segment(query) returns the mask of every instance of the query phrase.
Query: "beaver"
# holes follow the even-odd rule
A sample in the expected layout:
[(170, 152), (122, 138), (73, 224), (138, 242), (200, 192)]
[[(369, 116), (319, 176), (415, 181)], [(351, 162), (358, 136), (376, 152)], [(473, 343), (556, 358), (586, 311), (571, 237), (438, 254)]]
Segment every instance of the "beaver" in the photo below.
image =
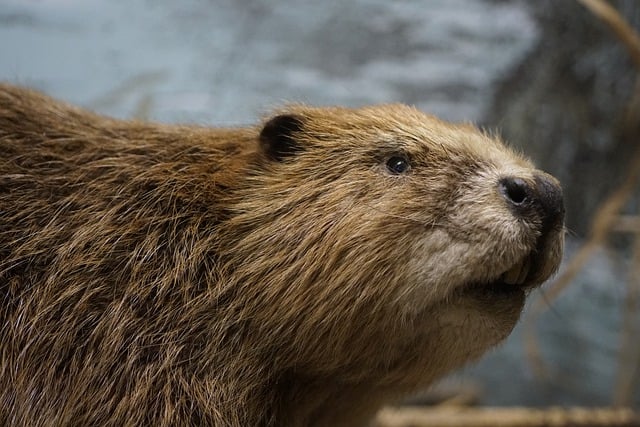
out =
[(70, 106), (32, 90), (2, 84), (0, 96), (0, 425), (88, 425), (349, 426), (366, 424), (382, 404), (392, 402), (476, 358), (505, 338), (516, 324), (527, 294), (557, 270), (563, 249), (563, 198), (559, 183), (493, 137), (469, 125), (450, 124), (405, 105), (382, 105), (356, 109), (294, 105), (275, 112), (257, 126), (225, 129), (116, 120)]

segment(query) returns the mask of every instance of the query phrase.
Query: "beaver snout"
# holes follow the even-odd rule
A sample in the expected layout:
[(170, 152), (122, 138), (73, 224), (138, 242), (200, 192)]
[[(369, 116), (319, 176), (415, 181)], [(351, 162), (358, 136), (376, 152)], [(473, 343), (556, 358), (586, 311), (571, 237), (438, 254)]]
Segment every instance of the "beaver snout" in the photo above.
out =
[(558, 230), (562, 228), (565, 210), (564, 206), (562, 190), (560, 186), (554, 178), (548, 175), (541, 173), (534, 176), (533, 182), (528, 182), (523, 179), (516, 177), (507, 177), (500, 179), (499, 186), (500, 191), (515, 215), (530, 220), (537, 217), (541, 222), (541, 233), (545, 234), (553, 230)]

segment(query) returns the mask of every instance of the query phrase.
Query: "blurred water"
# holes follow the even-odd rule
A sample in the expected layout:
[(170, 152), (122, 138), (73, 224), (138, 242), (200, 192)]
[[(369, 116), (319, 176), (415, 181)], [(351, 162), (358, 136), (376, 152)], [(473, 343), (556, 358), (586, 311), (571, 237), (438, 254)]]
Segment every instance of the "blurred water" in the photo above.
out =
[[(268, 3), (249, 0), (39, 0), (0, 0), (0, 79), (35, 87), (66, 100), (116, 117), (140, 116), (162, 121), (228, 125), (251, 123), (274, 107), (287, 102), (304, 102), (318, 105), (337, 104), (351, 106), (383, 102), (406, 102), (450, 120), (474, 121), (481, 118), (488, 107), (493, 85), (536, 41), (537, 30), (525, 7), (517, 1), (461, 0), (372, 0), (305, 2), (274, 0)], [(570, 290), (539, 321), (539, 335), (551, 374), (549, 381), (536, 381), (524, 357), (520, 327), (501, 348), (462, 374), (482, 382), (486, 404), (607, 404), (610, 400), (619, 340), (619, 309), (623, 296), (617, 267), (600, 255)]]
[(411, 103), (451, 120), (477, 120), (487, 104), (491, 83), (525, 52), (535, 38), (535, 25), (519, 3), (451, 0), (389, 2), (385, 0), (305, 2), (274, 0), (268, 3), (248, 0), (188, 0), (176, 1), (114, 0), (0, 0), (0, 78), (38, 87), (54, 95), (115, 116), (126, 117), (140, 111), (157, 120), (234, 124), (251, 122), (270, 108), (292, 101), (319, 104), (357, 105), (393, 101)]

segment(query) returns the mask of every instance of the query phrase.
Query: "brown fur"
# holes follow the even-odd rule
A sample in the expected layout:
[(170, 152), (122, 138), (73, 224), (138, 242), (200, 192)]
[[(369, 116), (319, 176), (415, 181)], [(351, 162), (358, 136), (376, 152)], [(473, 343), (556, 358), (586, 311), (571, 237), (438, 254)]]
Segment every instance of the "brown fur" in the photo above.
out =
[[(111, 120), (71, 107), (29, 90), (0, 84), (0, 420), (1, 425), (150, 425), (283, 426), (363, 424), (382, 405), (477, 357), (509, 334), (521, 311), (525, 293), (496, 294), (468, 284), (487, 284), (532, 251), (537, 251), (536, 271), (527, 279), (527, 288), (538, 285), (557, 269), (562, 248), (561, 225), (545, 231), (540, 216), (516, 217), (497, 190), (497, 179), (512, 174), (531, 184), (539, 170), (495, 140), (469, 126), (451, 125), (399, 104), (358, 109), (291, 107), (264, 128), (214, 129)], [(411, 171), (395, 176), (385, 168), (386, 159), (400, 152), (411, 158)]]

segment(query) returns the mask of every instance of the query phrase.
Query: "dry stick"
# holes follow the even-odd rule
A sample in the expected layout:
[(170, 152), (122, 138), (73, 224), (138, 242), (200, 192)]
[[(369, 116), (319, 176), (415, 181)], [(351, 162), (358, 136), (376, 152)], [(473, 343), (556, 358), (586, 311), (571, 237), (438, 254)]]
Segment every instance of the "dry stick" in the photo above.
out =
[[(629, 166), (628, 172), (622, 185), (603, 203), (592, 221), (589, 239), (573, 257), (564, 271), (550, 286), (545, 295), (545, 300), (537, 300), (530, 313), (525, 324), (524, 343), (526, 352), (535, 373), (539, 376), (544, 376), (545, 371), (537, 342), (534, 325), (535, 320), (548, 306), (569, 284), (590, 258), (595, 250), (603, 244), (615, 221), (617, 214), (627, 201), (634, 189), (640, 173), (640, 144)], [(603, 0), (577, 0), (607, 24), (626, 47), (637, 68), (640, 70), (640, 37), (615, 9)], [(631, 106), (640, 105), (640, 83), (636, 83), (635, 97), (630, 102)], [(637, 123), (637, 115), (633, 119)]]
[(638, 363), (640, 356), (640, 350), (639, 343), (636, 337), (637, 332), (637, 319), (636, 314), (638, 307), (638, 301), (640, 297), (640, 224), (637, 224), (633, 253), (632, 263), (628, 280), (628, 286), (623, 321), (621, 350), (619, 355), (618, 372), (614, 394), (614, 404), (618, 406), (630, 406), (633, 393), (634, 386), (638, 379)]
[(630, 409), (598, 408), (552, 408), (542, 409), (520, 408), (513, 408), (405, 408), (386, 408), (380, 411), (373, 426), (378, 427), (455, 427), (512, 427), (587, 426), (591, 427), (604, 426), (640, 426), (640, 415)]
[(636, 68), (640, 69), (640, 38), (634, 30), (617, 11), (609, 4), (603, 0), (576, 0), (583, 5), (608, 25), (620, 40), (627, 48), (631, 57), (635, 64)]

